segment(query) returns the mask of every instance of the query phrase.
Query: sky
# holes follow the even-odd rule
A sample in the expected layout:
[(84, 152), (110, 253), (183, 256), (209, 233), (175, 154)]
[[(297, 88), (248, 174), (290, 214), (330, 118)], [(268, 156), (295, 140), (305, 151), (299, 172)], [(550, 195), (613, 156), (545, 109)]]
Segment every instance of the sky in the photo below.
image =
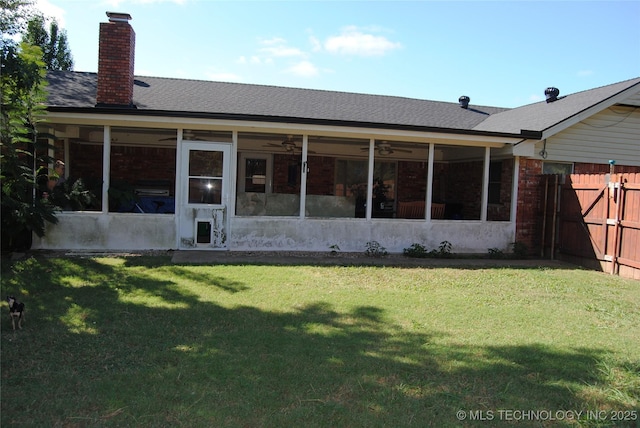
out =
[(640, 76), (640, 1), (321, 1), (111, 0), (37, 0), (38, 7), (45, 15), (55, 18), (66, 32), (76, 71), (97, 72), (99, 23), (108, 21), (106, 11), (130, 13), (136, 37), (135, 75), (245, 83), (396, 96), (457, 103), (461, 95), (469, 96), (473, 105), (515, 107), (544, 100), (544, 91), (548, 86), (558, 87), (562, 96)]

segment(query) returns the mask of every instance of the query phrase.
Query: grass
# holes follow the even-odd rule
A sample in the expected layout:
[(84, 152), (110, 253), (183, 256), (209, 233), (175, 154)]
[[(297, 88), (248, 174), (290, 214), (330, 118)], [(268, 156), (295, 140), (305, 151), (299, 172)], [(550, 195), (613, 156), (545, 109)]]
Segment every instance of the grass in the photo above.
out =
[[(13, 332), (3, 304), (1, 426), (82, 427), (86, 426), (319, 427), (493, 426), (502, 424), (524, 426), (638, 426), (640, 394), (640, 282), (577, 269), (450, 269), (314, 266), (205, 266), (173, 265), (167, 257), (98, 257), (94, 258), (41, 258), (3, 264), (2, 295), (14, 293), (28, 305), (24, 330)], [(590, 411), (590, 417), (531, 420), (507, 411)], [(611, 415), (620, 415), (627, 421), (612, 421)], [(461, 409), (467, 417), (462, 421), (456, 415)]]

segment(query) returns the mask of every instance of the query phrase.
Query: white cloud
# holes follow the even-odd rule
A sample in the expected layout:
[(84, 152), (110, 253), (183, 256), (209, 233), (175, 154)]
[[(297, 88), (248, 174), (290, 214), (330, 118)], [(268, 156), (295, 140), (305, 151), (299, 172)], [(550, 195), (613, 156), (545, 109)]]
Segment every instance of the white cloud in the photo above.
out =
[(287, 69), (286, 72), (299, 76), (304, 77), (313, 77), (319, 75), (319, 70), (315, 65), (310, 62), (305, 60), (298, 63)]
[(246, 65), (248, 64), (253, 65), (272, 64), (273, 62), (272, 58), (261, 57), (257, 55), (253, 55), (249, 57), (243, 56), (239, 57), (236, 62), (241, 65)]
[(262, 39), (258, 42), (262, 45), (268, 45), (266, 46), (275, 45), (280, 45), (286, 43), (286, 40), (282, 38), (278, 37), (273, 37), (269, 39)]
[(66, 27), (64, 18), (65, 12), (63, 9), (50, 3), (49, 0), (37, 0), (36, 5), (37, 9), (46, 17), (54, 18), (58, 24), (61, 29)]
[(534, 94), (529, 97), (529, 101), (533, 102), (537, 102), (542, 101), (542, 97), (536, 94)]
[(382, 36), (362, 32), (361, 30), (354, 26), (350, 26), (343, 29), (340, 35), (329, 37), (324, 44), (324, 49), (329, 53), (345, 55), (368, 56), (381, 56), (393, 50), (401, 48), (401, 44), (397, 42), (393, 42)]
[(307, 54), (297, 48), (289, 46), (286, 40), (278, 37), (273, 38), (260, 40), (259, 42), (263, 47), (258, 50), (263, 56), (270, 57), (303, 57)]
[(297, 48), (289, 47), (285, 45), (281, 45), (277, 46), (273, 46), (260, 49), (260, 51), (268, 56), (277, 57), (298, 57), (307, 55), (304, 52)]
[(312, 47), (312, 51), (317, 52), (322, 50), (322, 43), (314, 36), (310, 36), (309, 39), (310, 42)]

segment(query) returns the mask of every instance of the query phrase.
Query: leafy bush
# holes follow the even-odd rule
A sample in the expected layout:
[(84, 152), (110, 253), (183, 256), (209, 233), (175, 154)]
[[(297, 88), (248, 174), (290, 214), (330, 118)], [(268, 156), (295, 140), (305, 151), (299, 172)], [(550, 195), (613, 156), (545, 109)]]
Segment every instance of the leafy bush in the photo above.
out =
[(504, 257), (505, 256), (503, 251), (497, 248), (489, 248), (488, 251), (488, 257), (491, 259), (503, 259)]
[(377, 241), (370, 241), (365, 244), (367, 245), (366, 246), (365, 255), (371, 257), (382, 257), (387, 255), (388, 253), (385, 247), (381, 246)]
[(408, 257), (419, 258), (425, 258), (429, 256), (429, 252), (427, 250), (423, 245), (417, 243), (413, 243), (410, 247), (403, 249), (403, 254)]
[(452, 249), (452, 244), (447, 240), (441, 242), (438, 248), (430, 251), (427, 251), (426, 247), (418, 243), (414, 243), (410, 247), (403, 249), (403, 254), (408, 257), (419, 258), (449, 258), (453, 256)]
[(437, 250), (432, 250), (430, 254), (434, 257), (439, 258), (448, 258), (452, 257), (452, 245), (448, 240), (447, 242), (446, 240), (441, 242)]
[(529, 253), (529, 249), (527, 245), (521, 242), (515, 242), (513, 243), (512, 244), (512, 254), (513, 258), (518, 259), (525, 259), (527, 258)]

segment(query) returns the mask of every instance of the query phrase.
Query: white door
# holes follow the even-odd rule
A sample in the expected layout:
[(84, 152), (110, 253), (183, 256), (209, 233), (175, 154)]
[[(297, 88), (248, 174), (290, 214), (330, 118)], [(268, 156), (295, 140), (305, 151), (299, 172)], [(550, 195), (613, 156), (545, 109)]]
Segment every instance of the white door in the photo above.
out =
[(224, 143), (192, 142), (183, 142), (181, 156), (182, 163), (181, 168), (182, 181), (180, 202), (180, 248), (217, 249), (227, 249), (229, 191), (230, 187), (229, 176), (231, 145)]

